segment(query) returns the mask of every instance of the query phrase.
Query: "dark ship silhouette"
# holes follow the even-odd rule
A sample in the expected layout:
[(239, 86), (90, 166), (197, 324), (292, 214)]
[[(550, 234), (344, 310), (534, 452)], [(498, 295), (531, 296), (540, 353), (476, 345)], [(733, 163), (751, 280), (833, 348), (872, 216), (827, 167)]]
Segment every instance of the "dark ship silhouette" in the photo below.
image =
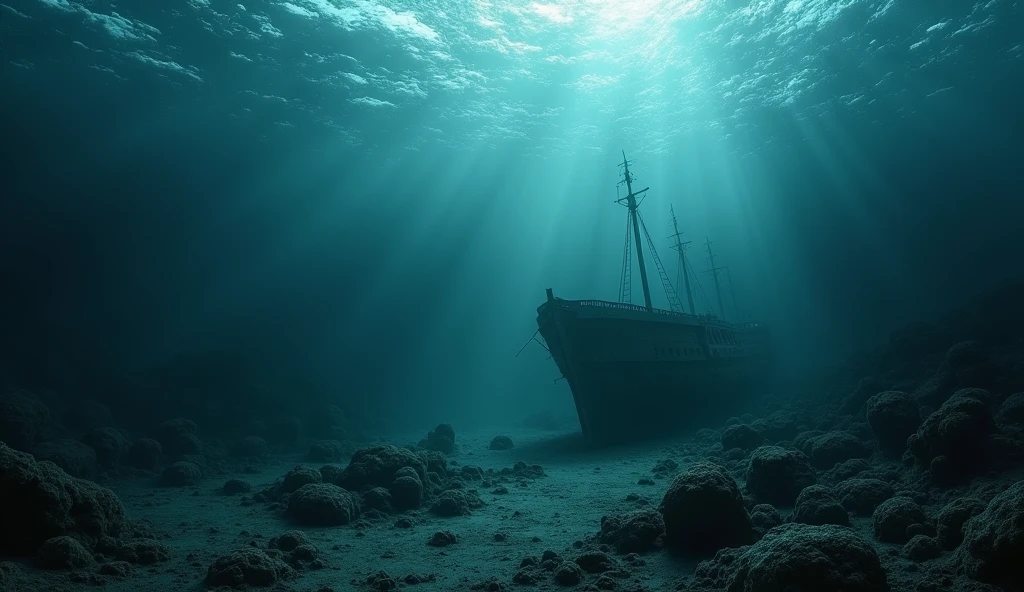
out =
[[(651, 240), (637, 206), (649, 188), (634, 192), (629, 164), (623, 152), (622, 173), (626, 194), (616, 202), (628, 208), (623, 264), (618, 302), (595, 300), (566, 300), (555, 296), (549, 287), (546, 300), (537, 310), (538, 332), (570, 388), (586, 442), (599, 445), (637, 440), (687, 425), (705, 412), (746, 393), (770, 377), (772, 369), (770, 334), (761, 323), (726, 322), (719, 274), (726, 268), (716, 267), (710, 241), (706, 242), (711, 275), (714, 279), (719, 313), (696, 314), (685, 250), (673, 209), (673, 248), (678, 252), (681, 277), (685, 286), (689, 312), (685, 312)], [(653, 308), (640, 232), (646, 235), (649, 251), (658, 271), (667, 296), (670, 310)], [(631, 238), (634, 243), (645, 305), (631, 304)]]

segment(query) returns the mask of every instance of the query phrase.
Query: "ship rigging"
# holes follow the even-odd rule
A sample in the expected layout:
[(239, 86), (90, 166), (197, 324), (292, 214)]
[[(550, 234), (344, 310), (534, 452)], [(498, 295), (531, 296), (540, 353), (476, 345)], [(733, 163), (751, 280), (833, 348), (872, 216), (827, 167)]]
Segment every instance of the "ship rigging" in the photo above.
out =
[[(714, 315), (723, 320), (727, 319), (720, 278), (720, 274), (724, 271), (732, 288), (731, 277), (727, 267), (716, 267), (710, 239), (705, 244), (709, 265), (705, 273), (712, 276), (717, 297), (717, 311), (712, 307), (697, 277), (692, 275), (692, 266), (688, 260), (686, 251), (691, 241), (683, 241), (674, 207), (670, 205), (671, 222), (673, 232), (668, 238), (673, 240), (671, 247), (677, 254), (677, 278), (674, 286), (659, 255), (639, 209), (649, 187), (634, 192), (632, 183), (637, 180), (628, 168), (631, 163), (623, 153), (623, 160), (619, 165), (622, 178), (616, 187), (626, 187), (626, 194), (615, 201), (627, 208), (625, 235), (618, 296), (618, 302), (632, 304), (632, 253), (635, 243), (636, 259), (639, 269), (645, 307), (649, 312), (653, 309), (643, 246), (641, 240), (641, 235), (646, 239), (647, 249), (657, 269), (670, 310), (676, 312), (687, 312), (692, 315), (698, 315), (694, 301), (694, 287), (702, 295), (705, 306), (703, 314)], [(676, 286), (684, 286), (688, 308), (684, 311)], [(732, 305), (736, 308), (735, 293), (732, 289)]]

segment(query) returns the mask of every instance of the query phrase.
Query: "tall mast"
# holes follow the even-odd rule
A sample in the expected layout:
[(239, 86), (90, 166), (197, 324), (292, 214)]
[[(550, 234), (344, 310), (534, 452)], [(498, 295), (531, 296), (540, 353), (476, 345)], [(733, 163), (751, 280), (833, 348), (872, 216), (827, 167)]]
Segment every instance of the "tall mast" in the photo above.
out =
[(725, 268), (726, 278), (728, 282), (732, 304), (734, 315), (737, 322), (741, 320), (742, 315), (737, 301), (735, 288), (731, 276), (731, 270), (727, 267)]
[(689, 244), (689, 240), (685, 243), (681, 241), (681, 234), (678, 228), (677, 219), (674, 213), (674, 209), (670, 203), (670, 210), (674, 231), (675, 249), (679, 255), (679, 260), (684, 280), (690, 314), (696, 314), (686, 261), (684, 247)]
[(710, 268), (708, 271), (712, 276), (714, 280), (720, 314), (722, 319), (725, 320), (725, 312), (724, 305), (718, 273), (722, 268), (715, 267), (714, 260), (714, 256), (711, 247), (712, 242), (706, 236), (706, 247), (710, 264)]
[(647, 191), (649, 187), (634, 193), (631, 186), (632, 178), (628, 168), (628, 162), (623, 151), (624, 182), (627, 188), (627, 196), (616, 201), (620, 204), (624, 202), (628, 209), (635, 240), (637, 256), (645, 302), (645, 306), (648, 311), (653, 310), (643, 253), (640, 230), (638, 221), (637, 210), (638, 205), (636, 199)]

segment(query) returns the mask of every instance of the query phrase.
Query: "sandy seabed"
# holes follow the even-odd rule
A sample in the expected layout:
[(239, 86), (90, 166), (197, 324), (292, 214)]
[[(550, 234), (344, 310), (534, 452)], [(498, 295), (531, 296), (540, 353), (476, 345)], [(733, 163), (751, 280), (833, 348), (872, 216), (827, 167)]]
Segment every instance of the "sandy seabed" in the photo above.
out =
[[(239, 473), (210, 478), (193, 487), (160, 487), (154, 479), (117, 480), (103, 484), (119, 496), (130, 518), (147, 521), (169, 549), (171, 558), (166, 562), (136, 568), (129, 578), (104, 580), (99, 586), (112, 592), (148, 590), (202, 590), (209, 566), (219, 557), (253, 544), (265, 547), (268, 540), (290, 530), (302, 530), (320, 552), (326, 568), (302, 571), (299, 577), (277, 586), (295, 590), (325, 590), (374, 589), (366, 580), (383, 570), (401, 586), (424, 590), (466, 590), (494, 578), (509, 585), (524, 556), (540, 557), (547, 549), (562, 554), (576, 542), (599, 532), (601, 517), (659, 504), (668, 484), (650, 470), (661, 459), (677, 455), (672, 449), (683, 444), (683, 439), (594, 451), (584, 447), (578, 430), (553, 431), (525, 430), (506, 432), (516, 444), (512, 450), (489, 450), (489, 443), (496, 432), (458, 433), (458, 451), (448, 462), (498, 471), (520, 461), (544, 467), (544, 477), (505, 483), (507, 493), (493, 494), (494, 488), (477, 490), (485, 504), (467, 516), (438, 517), (422, 510), (395, 515), (411, 517), (412, 528), (397, 528), (391, 523), (360, 523), (334, 527), (297, 527), (284, 516), (260, 503), (241, 505), (248, 496), (224, 495), (223, 482), (234, 477), (250, 483), (257, 492), (299, 465), (317, 467), (301, 454), (273, 457), (258, 475)], [(695, 563), (652, 552), (625, 582), (655, 590), (672, 588), (672, 582), (693, 571)], [(66, 573), (39, 570), (24, 564), (19, 583), (40, 590), (95, 590), (97, 584), (70, 582)], [(451, 531), (458, 541), (441, 549), (427, 544), (436, 531)], [(417, 441), (419, 434), (390, 439), (396, 445)], [(412, 586), (403, 582), (410, 574), (426, 581)], [(655, 481), (649, 485), (637, 485), (645, 477)]]

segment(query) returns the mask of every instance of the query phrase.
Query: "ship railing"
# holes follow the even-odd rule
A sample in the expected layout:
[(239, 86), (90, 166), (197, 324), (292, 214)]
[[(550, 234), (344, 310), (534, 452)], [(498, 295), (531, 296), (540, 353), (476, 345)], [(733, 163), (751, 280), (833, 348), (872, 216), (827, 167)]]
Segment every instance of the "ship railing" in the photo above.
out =
[(578, 307), (590, 307), (612, 309), (624, 310), (641, 313), (647, 313), (689, 320), (697, 322), (709, 322), (718, 321), (717, 318), (711, 315), (696, 315), (675, 311), (654, 308), (649, 311), (646, 307), (627, 303), (596, 300), (564, 300), (558, 299), (563, 303)]
[(654, 308), (649, 311), (643, 306), (627, 303), (596, 300), (567, 300), (558, 298), (559, 304), (577, 307), (584, 307), (622, 310), (640, 313), (648, 313), (685, 320), (697, 323), (715, 323), (736, 328), (754, 328), (761, 327), (762, 323), (740, 323), (734, 324), (723, 321), (716, 316), (708, 314), (702, 315), (697, 315), (681, 312)]

